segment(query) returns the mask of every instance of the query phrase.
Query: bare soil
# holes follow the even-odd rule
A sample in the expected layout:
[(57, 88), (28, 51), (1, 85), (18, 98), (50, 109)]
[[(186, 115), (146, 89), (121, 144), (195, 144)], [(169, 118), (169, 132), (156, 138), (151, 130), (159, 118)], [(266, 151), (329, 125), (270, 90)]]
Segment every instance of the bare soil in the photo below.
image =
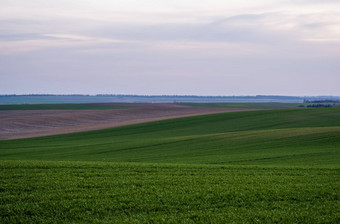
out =
[(12, 139), (34, 137), (70, 133), (115, 127), (120, 126), (160, 120), (174, 118), (208, 114), (236, 111), (251, 110), (257, 110), (259, 109), (233, 108), (201, 108), (185, 106), (174, 104), (157, 103), (153, 104), (149, 103), (144, 104), (116, 103), (107, 103), (103, 104), (95, 104), (99, 105), (131, 107), (133, 108), (98, 110), (24, 110), (0, 111), (0, 139)]

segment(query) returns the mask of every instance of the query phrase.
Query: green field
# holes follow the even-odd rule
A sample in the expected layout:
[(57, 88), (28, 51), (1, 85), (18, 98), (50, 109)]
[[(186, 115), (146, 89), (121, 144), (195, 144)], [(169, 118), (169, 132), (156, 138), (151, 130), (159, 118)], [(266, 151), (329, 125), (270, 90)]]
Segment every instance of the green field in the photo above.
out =
[(213, 108), (211, 107), (220, 108), (273, 108), (271, 109), (278, 108), (283, 108), (281, 109), (288, 108), (295, 108), (312, 107), (316, 107), (317, 104), (319, 108), (320, 107), (340, 107), (340, 103), (288, 103), (268, 102), (253, 103), (251, 102), (235, 102), (227, 103), (221, 102), (223, 103), (181, 103), (179, 104), (194, 107), (204, 107)]
[(0, 223), (179, 223), (340, 223), (340, 217), (340, 174), (340, 108), (311, 108), (237, 112), (181, 118), (81, 133), (25, 139), (0, 141)]
[(217, 114), (167, 120), (87, 132), (27, 139), (1, 141), (0, 159), (36, 160), (108, 161), (121, 162), (148, 162), (216, 164), (281, 165), (325, 166), (330, 167), (338, 165), (339, 160), (340, 126), (340, 108), (322, 108), (318, 109), (295, 109), (239, 112)]
[(118, 109), (127, 108), (127, 107), (107, 106), (103, 105), (87, 104), (19, 104), (17, 105), (0, 105), (0, 110), (93, 110), (114, 109)]
[(213, 108), (211, 107), (220, 108), (291, 108), (304, 107), (310, 104), (305, 103), (287, 103), (267, 102), (256, 102), (254, 103), (250, 102), (223, 102), (219, 103), (180, 103), (178, 104), (194, 107), (204, 107)]

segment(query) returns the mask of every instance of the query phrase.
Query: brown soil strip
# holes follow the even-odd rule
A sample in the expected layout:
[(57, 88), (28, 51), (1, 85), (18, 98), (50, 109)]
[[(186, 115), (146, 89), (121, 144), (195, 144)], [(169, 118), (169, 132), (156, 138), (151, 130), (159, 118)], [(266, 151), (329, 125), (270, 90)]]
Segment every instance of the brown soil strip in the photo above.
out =
[(133, 107), (133, 108), (105, 110), (26, 110), (0, 111), (0, 139), (12, 139), (33, 137), (44, 136), (77, 132), (101, 129), (121, 126), (159, 120), (182, 117), (226, 112), (250, 110), (257, 110), (259, 109), (233, 108), (198, 108), (185, 106), (174, 104), (138, 104), (116, 103), (100, 104), (98, 105), (122, 106)]

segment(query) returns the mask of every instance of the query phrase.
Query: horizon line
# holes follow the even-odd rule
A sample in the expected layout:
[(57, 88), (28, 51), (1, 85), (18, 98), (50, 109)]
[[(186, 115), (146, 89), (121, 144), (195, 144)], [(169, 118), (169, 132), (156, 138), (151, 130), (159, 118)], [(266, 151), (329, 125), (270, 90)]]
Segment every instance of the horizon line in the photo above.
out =
[(173, 94), (52, 94), (48, 93), (44, 94), (37, 94), (31, 93), (33, 94), (0, 94), (1, 97), (6, 96), (123, 96), (144, 97), (290, 97), (294, 98), (295, 97), (299, 98), (308, 97), (340, 97), (340, 95), (265, 95), (261, 94), (253, 95), (201, 95), (189, 94), (185, 95), (179, 94), (181, 95)]

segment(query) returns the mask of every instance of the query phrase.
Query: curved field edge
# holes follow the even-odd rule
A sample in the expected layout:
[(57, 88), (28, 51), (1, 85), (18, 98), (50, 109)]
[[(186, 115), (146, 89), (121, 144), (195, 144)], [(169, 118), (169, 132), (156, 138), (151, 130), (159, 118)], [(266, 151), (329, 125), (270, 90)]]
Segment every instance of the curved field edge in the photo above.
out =
[(179, 163), (238, 164), (253, 165), (304, 166), (337, 167), (339, 163), (340, 129), (340, 108), (320, 108), (318, 109), (296, 109), (238, 112), (198, 116), (160, 121), (109, 129), (63, 135), (18, 140), (0, 141), (0, 159), (6, 159), (97, 161), (134, 162)]
[(146, 164), (142, 163), (77, 162), (17, 161), (1, 161), (0, 166), (0, 223), (7, 223), (153, 223), (311, 223), (338, 223), (339, 219), (339, 169), (249, 167), (243, 166), (207, 165)]

